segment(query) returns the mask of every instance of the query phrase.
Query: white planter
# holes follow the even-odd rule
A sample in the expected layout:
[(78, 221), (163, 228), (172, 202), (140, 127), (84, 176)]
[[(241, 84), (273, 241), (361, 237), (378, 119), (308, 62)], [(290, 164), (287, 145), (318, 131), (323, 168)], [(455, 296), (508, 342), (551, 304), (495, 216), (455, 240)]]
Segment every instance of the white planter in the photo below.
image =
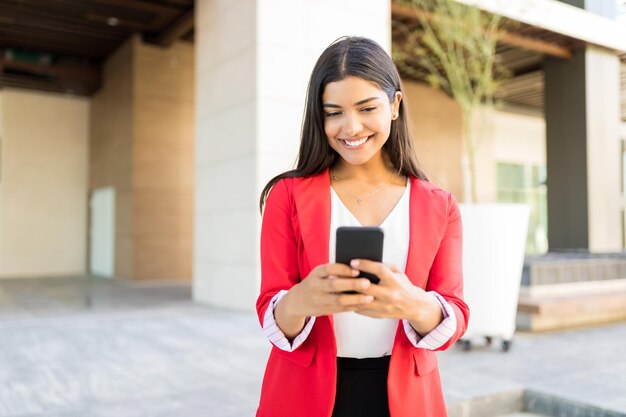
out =
[(518, 299), (521, 281), (530, 209), (526, 204), (496, 203), (498, 204), (461, 204), (460, 208), (463, 222), (463, 253), (464, 297), (470, 309), (470, 318), (467, 332), (462, 339), (468, 343), (474, 337), (497, 337), (503, 340), (503, 349), (507, 349), (514, 334)]

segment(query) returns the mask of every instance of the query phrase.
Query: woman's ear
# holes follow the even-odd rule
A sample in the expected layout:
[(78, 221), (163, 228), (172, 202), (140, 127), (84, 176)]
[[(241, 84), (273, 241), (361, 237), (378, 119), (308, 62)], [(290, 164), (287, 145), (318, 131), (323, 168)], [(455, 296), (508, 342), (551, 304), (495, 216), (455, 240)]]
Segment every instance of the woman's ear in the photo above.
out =
[(399, 111), (400, 105), (402, 98), (402, 94), (400, 91), (396, 91), (394, 95), (394, 98), (391, 106), (392, 110), (392, 120), (396, 120), (399, 116)]

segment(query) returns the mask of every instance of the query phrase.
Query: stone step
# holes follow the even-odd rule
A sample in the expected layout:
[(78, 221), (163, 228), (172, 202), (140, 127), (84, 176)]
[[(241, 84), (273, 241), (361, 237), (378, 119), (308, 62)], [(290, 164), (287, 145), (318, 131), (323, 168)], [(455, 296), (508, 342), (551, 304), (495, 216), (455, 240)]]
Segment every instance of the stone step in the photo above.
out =
[(577, 399), (570, 399), (558, 397), (545, 393), (529, 390), (513, 390), (475, 397), (448, 405), (448, 417), (561, 417), (565, 416), (572, 417), (625, 417), (624, 413), (595, 405), (581, 402)]
[(621, 289), (617, 291), (598, 293), (557, 296), (553, 294), (548, 296), (533, 296), (521, 293), (518, 302), (517, 328), (521, 330), (538, 331), (559, 329), (607, 323), (626, 320), (626, 290)]
[(614, 280), (590, 281), (551, 284), (533, 285), (522, 285), (520, 288), (520, 296), (543, 297), (549, 297), (553, 296), (557, 297), (581, 295), (585, 295), (600, 294), (626, 291), (626, 279), (618, 279)]

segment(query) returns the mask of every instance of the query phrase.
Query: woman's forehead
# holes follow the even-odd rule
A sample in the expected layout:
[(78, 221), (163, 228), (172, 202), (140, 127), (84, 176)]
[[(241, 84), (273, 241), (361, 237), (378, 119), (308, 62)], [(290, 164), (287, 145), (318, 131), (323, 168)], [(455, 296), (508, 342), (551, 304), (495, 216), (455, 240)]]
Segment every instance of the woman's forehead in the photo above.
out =
[(361, 100), (374, 97), (379, 98), (386, 96), (383, 90), (374, 82), (358, 77), (351, 76), (338, 81), (329, 83), (325, 86), (322, 98), (324, 102), (329, 101), (345, 101), (351, 103), (356, 103)]

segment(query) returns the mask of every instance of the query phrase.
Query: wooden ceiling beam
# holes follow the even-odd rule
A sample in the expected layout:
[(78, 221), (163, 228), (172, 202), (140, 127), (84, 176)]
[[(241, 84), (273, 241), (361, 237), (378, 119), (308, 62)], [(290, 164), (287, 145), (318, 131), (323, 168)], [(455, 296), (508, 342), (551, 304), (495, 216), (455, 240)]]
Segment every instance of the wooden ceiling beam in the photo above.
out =
[(547, 42), (530, 37), (517, 35), (513, 33), (505, 31), (501, 31), (498, 36), (498, 40), (504, 43), (522, 48), (531, 51), (537, 52), (542, 54), (565, 59), (571, 59), (573, 53), (567, 48), (554, 43)]
[(131, 9), (154, 13), (154, 14), (167, 15), (171, 16), (177, 13), (177, 9), (170, 6), (161, 5), (157, 3), (138, 0), (91, 0), (92, 3), (99, 4), (104, 6), (115, 7), (122, 9)]
[(194, 26), (194, 10), (190, 9), (185, 13), (171, 25), (165, 29), (154, 38), (154, 43), (164, 47), (168, 47), (190, 31)]
[(543, 94), (543, 83), (537, 83), (539, 84), (527, 85), (519, 85), (514, 87), (510, 86), (503, 86), (498, 89), (497, 97), (501, 97), (514, 96), (521, 99), (525, 97), (531, 96), (534, 94)]
[(79, 41), (82, 43), (118, 42), (127, 38), (133, 31), (126, 31), (124, 35), (117, 34), (113, 35), (104, 33), (101, 31), (84, 32), (67, 27), (63, 31), (53, 27), (48, 27), (43, 24), (31, 21), (28, 25), (17, 24), (11, 25), (4, 25), (0, 26), (0, 31), (8, 33), (23, 34), (32, 39), (41, 39), (42, 41), (63, 43)]
[[(127, 38), (130, 34), (114, 38), (97, 38), (76, 34), (66, 34), (52, 33), (41, 30), (34, 30), (12, 25), (0, 25), (0, 34), (2, 35), (18, 37), (23, 37), (26, 39), (30, 39), (41, 40), (42, 42), (55, 43), (85, 44), (90, 45), (109, 44), (112, 42), (120, 42)], [(4, 43), (4, 38), (0, 38), (0, 44)]]
[(17, 71), (32, 74), (38, 76), (44, 76), (61, 79), (69, 79), (88, 84), (99, 84), (101, 79), (101, 72), (99, 67), (91, 65), (69, 64), (69, 63), (46, 65), (26, 62), (12, 61), (0, 57), (0, 67), (4, 73), (7, 70)]
[[(36, 52), (78, 57), (100, 61), (106, 58), (113, 50), (113, 48), (104, 48), (93, 46), (81, 47), (74, 45), (66, 44), (64, 45), (53, 42), (47, 43), (42, 43), (40, 39), (27, 39), (22, 36), (17, 38), (6, 36), (0, 30), (0, 36), (2, 39), (0, 45), (0, 49), (15, 48), (24, 49)], [(81, 50), (81, 55), (76, 54), (77, 50)]]
[(95, 3), (108, 7), (112, 7), (111, 11), (111, 15), (124, 21), (124, 15), (119, 16), (114, 13), (124, 10), (131, 10), (147, 12), (153, 15), (157, 19), (150, 23), (150, 26), (162, 26), (175, 17), (179, 10), (174, 8), (154, 3), (136, 0), (91, 0)]
[(8, 74), (0, 74), (0, 87), (10, 87), (60, 93), (69, 93), (74, 95), (89, 96), (97, 90), (97, 87), (71, 83), (67, 84), (56, 80), (50, 80), (40, 79), (28, 76)]
[[(500, 34), (498, 38), (500, 42), (527, 50), (543, 54), (566, 59), (570, 59), (572, 55), (571, 51), (567, 48), (552, 42), (548, 42), (535, 38), (520, 35), (505, 31)], [(411, 7), (392, 2), (391, 8), (392, 12), (392, 18), (396, 17), (420, 22), (420, 15), (427, 19), (432, 19), (431, 15), (421, 10), (417, 10)]]
[(117, 19), (114, 28), (120, 28), (126, 30), (149, 31), (154, 30), (154, 26), (152, 22), (148, 23), (140, 22), (124, 18), (117, 15), (113, 13), (109, 14), (96, 13), (90, 12), (85, 15), (85, 17), (88, 21), (97, 22), (105, 26), (109, 26), (109, 22), (111, 18)]
[[(78, 36), (57, 37), (49, 36), (45, 36), (45, 34), (32, 33), (28, 31), (22, 31), (18, 28), (0, 27), (0, 46), (5, 46), (20, 47), (24, 43), (40, 45), (38, 48), (33, 48), (34, 51), (45, 52), (51, 52), (46, 49), (42, 50), (42, 47), (47, 48), (53, 46), (57, 46), (62, 49), (68, 49), (73, 50), (77, 48), (84, 49), (92, 49), (102, 51), (108, 50), (112, 41), (100, 39), (96, 40)], [(124, 38), (115, 40), (121, 43)], [(85, 52), (92, 52), (80, 50), (80, 53)]]
[(67, 64), (55, 65), (50, 66), (27, 63), (12, 62), (4, 60), (0, 60), (0, 85), (7, 86), (32, 89), (84, 95), (90, 95), (99, 89), (102, 83), (102, 76), (98, 67)]
[[(174, 6), (170, 7), (140, 0), (92, 0), (88, 2), (83, 0), (55, 0), (52, 9), (47, 2), (42, 6), (34, 6), (27, 8), (34, 10), (45, 10), (51, 20), (57, 21), (65, 16), (59, 16), (57, 10), (65, 10), (73, 20), (98, 30), (117, 31), (122, 30), (127, 32), (128, 29), (141, 31), (156, 32), (166, 25), (182, 11)], [(118, 19), (117, 24), (113, 25), (108, 24), (111, 18)], [(103, 26), (99, 28), (88, 22), (100, 22)], [(37, 0), (23, 0), (32, 2)]]
[(113, 27), (108, 27), (107, 33), (103, 35), (103, 31), (99, 28), (86, 22), (83, 14), (68, 13), (64, 14), (59, 13), (57, 9), (45, 9), (46, 2), (41, 6), (27, 9), (13, 5), (0, 3), (0, 16), (6, 17), (8, 21), (0, 21), (4, 25), (16, 27), (23, 31), (30, 31), (34, 30), (43, 31), (49, 36), (49, 33), (55, 33), (61, 36), (72, 34), (97, 38), (108, 37), (114, 39), (127, 36), (129, 31), (117, 29)]
[(175, 7), (187, 8), (188, 7), (193, 7), (194, 3), (194, 0), (164, 0), (164, 3), (167, 3)]
[(517, 66), (514, 70), (510, 69), (513, 78), (522, 77), (526, 76), (530, 74), (538, 72), (542, 72), (542, 63), (533, 63), (528, 65), (522, 66)]

